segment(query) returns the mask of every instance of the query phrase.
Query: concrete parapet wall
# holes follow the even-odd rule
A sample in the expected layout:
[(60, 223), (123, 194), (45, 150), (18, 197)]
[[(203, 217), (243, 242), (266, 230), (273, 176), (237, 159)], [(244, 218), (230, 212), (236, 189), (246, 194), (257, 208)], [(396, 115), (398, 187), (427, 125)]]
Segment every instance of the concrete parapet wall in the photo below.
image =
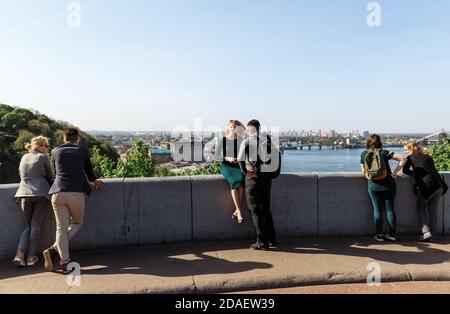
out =
[[(227, 182), (220, 176), (105, 180), (105, 191), (93, 193), (87, 200), (85, 222), (81, 230), (71, 242), (71, 249), (86, 249), (208, 240), (218, 240), (253, 239), (255, 234), (251, 215), (244, 202), (243, 208), (245, 221), (241, 226), (231, 219), (234, 209)], [(301, 174), (295, 173), (282, 175), (273, 181), (272, 194), (272, 211), (276, 230), (279, 238), (354, 236), (369, 235), (374, 234), (373, 212), (367, 191), (367, 184), (360, 174), (336, 173)], [(11, 257), (14, 253), (24, 225), (18, 206), (13, 197), (19, 185), (0, 185), (0, 258)], [(398, 190), (396, 205), (398, 232), (402, 234), (417, 234), (419, 230), (412, 180), (407, 177), (399, 177), (397, 182)], [(438, 234), (450, 235), (450, 199), (448, 194), (442, 201), (437, 213), (433, 213), (432, 218), (434, 231)], [(42, 249), (54, 241), (55, 225), (52, 211), (49, 207), (48, 215), (43, 230)], [(450, 183), (450, 173), (445, 173), (446, 180)]]

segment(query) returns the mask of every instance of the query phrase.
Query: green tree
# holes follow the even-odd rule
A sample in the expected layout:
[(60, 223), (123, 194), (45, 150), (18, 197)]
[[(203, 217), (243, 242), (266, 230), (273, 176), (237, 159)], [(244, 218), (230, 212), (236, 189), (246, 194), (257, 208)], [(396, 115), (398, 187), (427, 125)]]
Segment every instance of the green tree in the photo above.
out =
[[(24, 148), (25, 143), (30, 141), (33, 136), (40, 135), (44, 135), (49, 138), (51, 148), (58, 146), (63, 144), (63, 129), (71, 125), (66, 122), (52, 120), (48, 116), (35, 112), (26, 109), (0, 104), (0, 162), (2, 166), (0, 170), (0, 183), (14, 183), (19, 181), (19, 176), (17, 171)], [(110, 159), (113, 164), (119, 157), (115, 149), (109, 144), (98, 140), (84, 132), (80, 132), (81, 145), (86, 146), (91, 149), (96, 145), (100, 150), (99, 154)], [(108, 169), (105, 160), (102, 167)]]
[(6, 130), (12, 130), (17, 131), (21, 129), (26, 129), (27, 127), (27, 121), (28, 123), (27, 117), (23, 112), (19, 112), (16, 110), (12, 110), (14, 111), (9, 112), (2, 116), (0, 123), (2, 127)]
[(220, 174), (221, 163), (219, 161), (215, 161), (215, 162), (205, 167), (200, 168), (195, 170), (187, 169), (178, 174), (178, 176), (189, 176), (210, 175), (215, 175)]
[(30, 120), (28, 123), (28, 130), (35, 134), (47, 136), (50, 136), (51, 134), (51, 130), (49, 125), (38, 120), (34, 119), (35, 120)]
[(141, 140), (135, 142), (132, 148), (127, 152), (127, 156), (126, 160), (119, 160), (115, 174), (115, 177), (124, 178), (153, 177), (155, 174), (155, 163), (148, 155), (149, 150), (149, 146), (144, 144)]
[(162, 166), (157, 166), (155, 169), (155, 177), (164, 177), (175, 176), (175, 175), (169, 168)]
[(440, 145), (436, 145), (431, 147), (430, 151), (432, 155), (436, 165), (436, 168), (440, 171), (450, 171), (450, 139), (447, 138), (443, 139), (443, 143)]
[(100, 178), (112, 178), (114, 175), (114, 164), (112, 160), (105, 156), (101, 155), (101, 153), (100, 149), (96, 146), (94, 146), (92, 150), (92, 155), (91, 160), (93, 167), (94, 172), (97, 177)]
[(64, 131), (60, 130), (58, 130), (54, 133), (53, 137), (53, 141), (52, 146), (55, 147), (62, 145), (64, 142)]
[(25, 150), (25, 145), (26, 143), (30, 143), (32, 138), (36, 136), (35, 135), (27, 130), (20, 130), (17, 138), (13, 144), (13, 149), (17, 151), (22, 152)]

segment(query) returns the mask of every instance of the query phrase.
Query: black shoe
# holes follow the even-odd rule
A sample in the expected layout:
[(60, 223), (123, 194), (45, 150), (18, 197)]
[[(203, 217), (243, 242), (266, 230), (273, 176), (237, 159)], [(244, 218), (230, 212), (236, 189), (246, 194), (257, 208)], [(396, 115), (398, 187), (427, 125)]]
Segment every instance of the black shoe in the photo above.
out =
[(51, 247), (49, 248), (43, 252), (44, 259), (45, 261), (44, 266), (46, 270), (50, 272), (54, 272), (56, 269), (55, 270), (56, 259), (58, 255), (58, 254), (57, 250), (53, 247)]
[(268, 244), (265, 244), (255, 243), (250, 246), (250, 249), (257, 250), (262, 250), (266, 251), (270, 248)]

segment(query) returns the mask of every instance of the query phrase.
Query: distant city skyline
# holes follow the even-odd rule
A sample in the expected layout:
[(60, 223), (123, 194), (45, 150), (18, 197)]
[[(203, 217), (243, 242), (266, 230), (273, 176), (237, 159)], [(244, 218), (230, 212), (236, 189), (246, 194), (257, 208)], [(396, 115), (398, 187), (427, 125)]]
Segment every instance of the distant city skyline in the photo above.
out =
[[(450, 32), (450, 2), (441, 0), (379, 0), (381, 7), (381, 27), (370, 27), (367, 23), (367, 0), (340, 1), (310, 0), (270, 0), (254, 1), (232, 0), (137, 0), (133, 1), (97, 0), (68, 1), (64, 0), (17, 0), (0, 2), (0, 50), (0, 103), (34, 109), (53, 118), (70, 122), (84, 130), (170, 131), (176, 126), (193, 127), (196, 118), (201, 118), (205, 126), (224, 127), (228, 119), (238, 119), (244, 123), (255, 117), (268, 126), (278, 126), (282, 130), (335, 130), (342, 134), (356, 128), (378, 133), (433, 133), (442, 128), (450, 130), (450, 43), (447, 39)], [(67, 20), (67, 6), (70, 1), (81, 4), (80, 19)]]

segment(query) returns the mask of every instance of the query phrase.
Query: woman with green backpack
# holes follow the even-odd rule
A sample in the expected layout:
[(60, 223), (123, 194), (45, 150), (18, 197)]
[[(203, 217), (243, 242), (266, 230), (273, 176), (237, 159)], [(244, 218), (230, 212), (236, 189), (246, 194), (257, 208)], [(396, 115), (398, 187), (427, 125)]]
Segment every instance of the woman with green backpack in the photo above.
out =
[[(396, 183), (395, 179), (398, 173), (402, 168), (404, 158), (400, 155), (384, 149), (380, 136), (373, 134), (368, 137), (366, 145), (367, 149), (361, 154), (361, 169), (365, 177), (368, 181), (368, 190), (374, 210), (374, 218), (376, 229), (376, 234), (374, 239), (379, 242), (383, 242), (386, 240), (396, 242), (396, 217), (394, 208), (394, 204), (396, 195)], [(386, 210), (389, 229), (389, 234), (383, 235), (383, 209)], [(398, 165), (394, 172), (392, 172), (389, 162), (391, 159), (398, 161)]]

